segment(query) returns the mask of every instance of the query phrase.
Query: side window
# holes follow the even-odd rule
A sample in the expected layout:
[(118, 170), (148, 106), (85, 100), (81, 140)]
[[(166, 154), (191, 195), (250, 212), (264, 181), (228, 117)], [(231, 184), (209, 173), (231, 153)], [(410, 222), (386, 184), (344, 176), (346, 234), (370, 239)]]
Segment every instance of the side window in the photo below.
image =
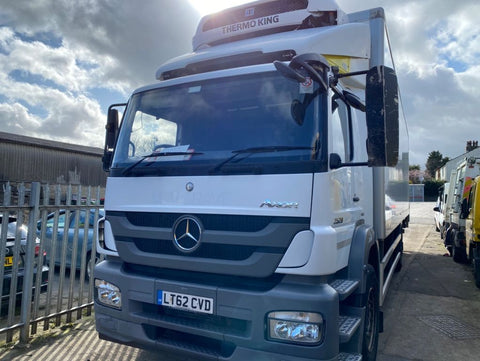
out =
[[(85, 226), (86, 217), (85, 219), (86, 213), (85, 211), (80, 211), (79, 223), (79, 227), (83, 227), (82, 228)], [(74, 223), (73, 225), (75, 225)]]
[[(58, 229), (60, 229), (64, 228), (65, 224), (65, 213), (61, 213), (58, 217)], [(49, 217), (51, 218), (47, 218), (46, 224), (46, 228), (52, 228), (54, 227), (55, 219), (53, 215)]]
[(468, 210), (472, 209), (473, 205), (473, 202), (475, 198), (476, 190), (476, 184), (474, 184), (470, 190), (468, 197)]
[[(58, 228), (60, 229), (65, 227), (65, 220), (66, 216), (65, 213), (63, 213), (59, 215), (58, 220)], [(53, 217), (52, 219), (52, 228), (53, 226)]]
[(94, 228), (94, 222), (95, 214), (93, 212), (89, 212), (89, 228)]
[(462, 167), (462, 168), (458, 170), (456, 178), (456, 182), (454, 194), (453, 207), (452, 207), (454, 212), (456, 213), (460, 212), (460, 204), (462, 200), (464, 185), (465, 166)]
[(339, 154), (343, 162), (347, 162), (352, 160), (353, 156), (351, 121), (351, 111), (348, 105), (344, 103), (341, 99), (333, 97), (332, 102), (332, 123), (331, 127), (332, 133), (332, 152)]
[[(86, 211), (82, 209), (79, 213), (79, 221), (78, 226), (79, 228), (83, 228), (85, 227), (85, 223), (88, 222), (88, 227), (93, 229), (94, 213), (90, 212), (88, 212), (89, 214), (87, 218)], [(70, 227), (73, 228), (76, 226), (76, 212), (72, 212), (71, 215), (70, 223)]]
[(46, 227), (49, 228), (53, 228), (54, 222), (54, 218), (52, 217), (48, 219), (47, 219), (46, 223)]

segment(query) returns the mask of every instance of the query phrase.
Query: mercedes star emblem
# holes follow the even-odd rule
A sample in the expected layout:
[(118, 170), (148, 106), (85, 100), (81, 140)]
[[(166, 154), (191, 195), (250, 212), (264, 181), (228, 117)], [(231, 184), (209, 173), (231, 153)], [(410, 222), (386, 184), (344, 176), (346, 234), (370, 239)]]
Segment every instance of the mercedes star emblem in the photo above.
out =
[(173, 227), (173, 234), (174, 244), (180, 251), (185, 252), (191, 252), (198, 248), (200, 244), (201, 237), (202, 233), (202, 227), (200, 221), (196, 218), (192, 216), (181, 216), (175, 223)]

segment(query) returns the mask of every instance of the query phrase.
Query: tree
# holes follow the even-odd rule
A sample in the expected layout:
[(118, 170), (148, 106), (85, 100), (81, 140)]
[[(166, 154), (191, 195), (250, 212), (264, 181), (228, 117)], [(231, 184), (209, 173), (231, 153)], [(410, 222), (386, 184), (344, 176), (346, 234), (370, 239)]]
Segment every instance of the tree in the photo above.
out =
[(426, 169), (428, 174), (433, 178), (435, 177), (435, 171), (440, 168), (444, 165), (449, 161), (449, 157), (443, 157), (443, 155), (438, 151), (433, 151), (429, 153), (426, 164)]
[(423, 180), (423, 172), (421, 172), (420, 165), (410, 165), (409, 168), (409, 182), (412, 184), (420, 184)]

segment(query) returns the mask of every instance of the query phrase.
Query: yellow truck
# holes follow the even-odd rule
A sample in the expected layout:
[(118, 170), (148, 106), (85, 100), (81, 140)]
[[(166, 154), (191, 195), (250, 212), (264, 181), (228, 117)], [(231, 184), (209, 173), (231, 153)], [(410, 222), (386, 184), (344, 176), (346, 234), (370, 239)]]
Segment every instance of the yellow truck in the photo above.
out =
[(480, 289), (480, 176), (477, 176), (474, 181), (469, 193), (468, 197), (462, 206), (468, 215), (466, 221), (465, 231), (466, 239), (466, 247), (467, 259), (472, 261), (474, 269), (474, 274), (476, 286)]

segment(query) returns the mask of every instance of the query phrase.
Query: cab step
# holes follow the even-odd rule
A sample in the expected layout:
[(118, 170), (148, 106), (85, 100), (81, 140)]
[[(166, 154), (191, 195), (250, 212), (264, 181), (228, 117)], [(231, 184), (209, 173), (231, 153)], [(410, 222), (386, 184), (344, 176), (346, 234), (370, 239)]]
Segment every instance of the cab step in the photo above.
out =
[(334, 288), (337, 292), (339, 295), (340, 301), (343, 301), (355, 291), (359, 284), (359, 280), (340, 279), (336, 279), (330, 283), (330, 286)]
[(343, 343), (350, 341), (350, 340), (357, 330), (361, 323), (361, 318), (352, 316), (344, 316), (340, 315), (338, 320), (339, 330), (340, 342)]
[(362, 361), (362, 355), (360, 354), (354, 354), (340, 353), (338, 356), (338, 361)]

